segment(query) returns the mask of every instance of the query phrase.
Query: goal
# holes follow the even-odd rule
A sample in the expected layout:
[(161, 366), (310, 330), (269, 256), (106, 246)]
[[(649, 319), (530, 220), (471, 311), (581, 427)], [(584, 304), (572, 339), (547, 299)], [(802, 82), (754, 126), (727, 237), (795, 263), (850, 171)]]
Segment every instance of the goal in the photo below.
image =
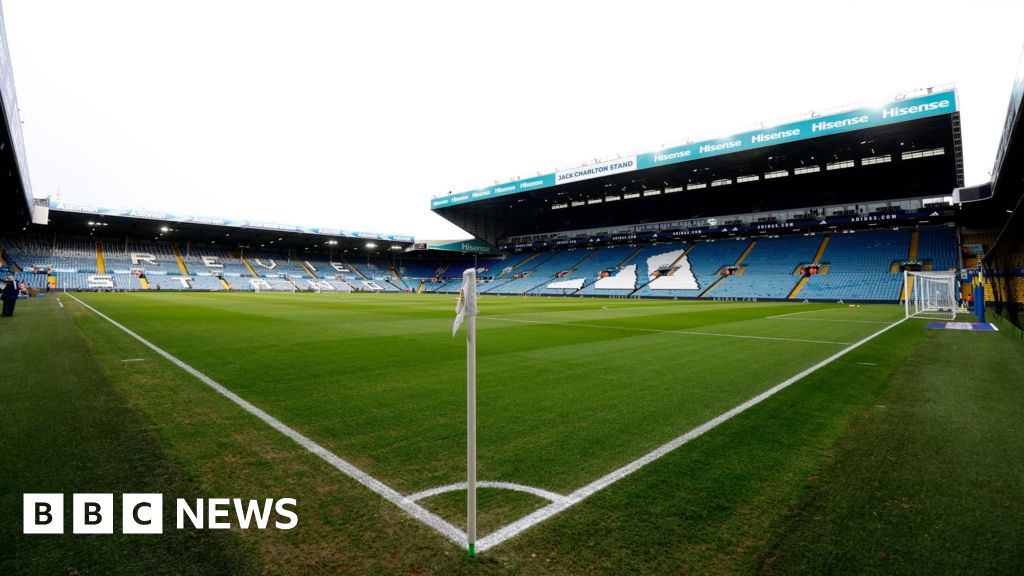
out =
[(955, 319), (957, 312), (956, 287), (956, 275), (952, 272), (924, 272), (904, 271), (904, 292), (905, 314), (907, 318), (914, 317), (950, 321)]

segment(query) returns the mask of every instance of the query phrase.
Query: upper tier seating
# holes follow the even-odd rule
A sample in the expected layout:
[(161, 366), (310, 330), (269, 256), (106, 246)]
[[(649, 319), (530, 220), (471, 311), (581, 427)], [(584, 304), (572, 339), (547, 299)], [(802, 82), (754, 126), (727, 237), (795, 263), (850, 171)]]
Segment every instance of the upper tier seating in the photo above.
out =
[(958, 268), (958, 246), (955, 229), (951, 227), (943, 227), (921, 228), (919, 239), (917, 259), (921, 261), (932, 261), (932, 270), (941, 271), (952, 270)]

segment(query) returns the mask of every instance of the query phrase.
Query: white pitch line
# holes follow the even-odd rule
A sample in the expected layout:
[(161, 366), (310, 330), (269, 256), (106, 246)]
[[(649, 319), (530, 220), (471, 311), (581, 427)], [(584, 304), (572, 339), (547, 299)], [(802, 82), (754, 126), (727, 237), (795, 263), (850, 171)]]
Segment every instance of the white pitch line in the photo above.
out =
[(410, 515), (460, 546), (467, 545), (467, 538), (465, 533), (420, 505), (406, 498), (390, 487), (351, 464), (247, 401), (189, 365), (153, 344), (119, 323), (74, 296), (69, 294), (74, 300), (134, 338), (239, 406), (325, 461), (340, 471), (402, 509)]
[(749, 335), (742, 335), (683, 330), (667, 330), (633, 327), (599, 325), (575, 323), (566, 323), (508, 318), (494, 316), (480, 315), (479, 318), (511, 322), (516, 322), (536, 324), (581, 327), (605, 329), (659, 333), (732, 338), (763, 340), (838, 345), (849, 345), (851, 342), (804, 339)]
[(889, 324), (889, 321), (875, 320), (852, 320), (842, 319), (820, 318), (801, 318), (778, 316), (772, 316), (765, 319), (779, 319), (795, 321), (817, 321), (828, 322), (851, 323), (883, 324)]
[(797, 315), (811, 313), (827, 311), (845, 310), (849, 310), (849, 308), (838, 308), (834, 307), (832, 308), (818, 308), (810, 310), (794, 312), (785, 314), (775, 315), (766, 317), (764, 318), (773, 319), (787, 317)]
[[(553, 502), (563, 501), (566, 497), (563, 495), (539, 488), (510, 482), (492, 481), (478, 481), (477, 486), (481, 488), (492, 488), (503, 489), (528, 493)], [(405, 497), (412, 502), (449, 492), (467, 489), (467, 482), (461, 482), (420, 491)]]
[(55, 299), (62, 310), (64, 308), (64, 304), (61, 302), (60, 298)]
[(758, 395), (670, 441), (643, 456), (573, 492), (560, 501), (554, 502), (488, 535), (477, 542), (477, 551), (483, 552), (514, 537), (533, 526), (563, 511), (627, 476), (752, 407), (762, 402), (798, 381), (905, 321), (903, 318), (853, 344)]

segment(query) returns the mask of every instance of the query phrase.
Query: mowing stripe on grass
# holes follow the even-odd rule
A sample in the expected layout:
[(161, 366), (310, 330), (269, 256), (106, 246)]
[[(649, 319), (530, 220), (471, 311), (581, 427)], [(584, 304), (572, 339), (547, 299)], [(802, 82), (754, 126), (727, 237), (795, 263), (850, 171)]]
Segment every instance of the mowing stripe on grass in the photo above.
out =
[(850, 342), (804, 339), (749, 335), (743, 335), (681, 330), (668, 330), (633, 327), (599, 325), (575, 323), (567, 323), (520, 319), (482, 315), (477, 317), (502, 321), (547, 325), (552, 325), (593, 328), (658, 333), (731, 338), (765, 340), (805, 343), (840, 345), (850, 345)]
[(174, 356), (158, 347), (126, 327), (72, 295), (67, 294), (83, 306), (126, 333), (236, 404), (325, 461), (340, 471), (402, 509), (413, 517), (441, 534), (459, 546), (466, 546), (466, 538), (465, 533), (433, 513), (403, 496), (395, 490), (346, 461), (242, 398), (225, 387)]
[(904, 322), (908, 318), (903, 318), (868, 336), (739, 405), (655, 449), (642, 457), (586, 485), (570, 494), (562, 500), (554, 502), (488, 535), (477, 542), (477, 551), (481, 552), (498, 545), (539, 523), (557, 514), (627, 476), (752, 407), (760, 403), (805, 377), (820, 369), (885, 332)]

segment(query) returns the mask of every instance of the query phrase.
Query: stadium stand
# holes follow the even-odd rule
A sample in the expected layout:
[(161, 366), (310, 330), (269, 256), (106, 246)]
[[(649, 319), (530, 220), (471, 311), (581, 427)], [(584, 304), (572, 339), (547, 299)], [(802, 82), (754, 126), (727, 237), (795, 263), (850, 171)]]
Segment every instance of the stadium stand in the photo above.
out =
[(595, 250), (581, 249), (576, 250), (558, 251), (547, 253), (533, 261), (523, 263), (529, 268), (521, 273), (514, 271), (512, 280), (493, 282), (482, 286), (480, 292), (485, 293), (515, 295), (521, 295), (541, 286), (554, 281), (557, 274), (570, 270), (595, 254)]
[[(611, 288), (599, 286), (596, 281), (587, 285), (580, 291), (580, 295), (613, 296), (627, 296), (632, 294), (638, 287), (646, 285), (650, 280), (649, 262), (651, 258), (677, 251), (685, 251), (687, 244), (671, 243), (673, 244), (658, 244), (644, 247), (632, 255), (628, 260), (623, 262), (624, 268), (633, 265), (636, 278), (632, 286), (628, 288)], [(626, 278), (631, 274), (626, 270)], [(609, 283), (604, 283), (606, 287)]]
[(822, 261), (824, 272), (810, 277), (799, 295), (800, 299), (887, 301), (899, 301), (903, 275), (892, 268), (894, 263), (908, 260), (910, 241), (910, 230), (876, 230), (832, 235)]
[(179, 251), (187, 269), (192, 276), (203, 275), (221, 275), (227, 277), (251, 277), (252, 273), (239, 257), (231, 255), (228, 251), (222, 249), (209, 247), (201, 248), (188, 248), (183, 252)]
[[(601, 272), (612, 271), (632, 255), (638, 252), (638, 248), (628, 246), (599, 249), (592, 249), (593, 254), (579, 263), (562, 278), (553, 279), (530, 292), (532, 294), (549, 295), (572, 294), (583, 288), (587, 284), (591, 284), (597, 281)], [(577, 283), (576, 287), (552, 287), (567, 283)]]
[(244, 258), (249, 264), (261, 277), (284, 277), (294, 279), (311, 278), (310, 274), (297, 259), (287, 254), (262, 250), (260, 251), (247, 251)]
[[(481, 293), (511, 295), (562, 295), (676, 298), (775, 299), (899, 301), (902, 279), (901, 266), (908, 265), (934, 271), (958, 268), (958, 239), (951, 225), (820, 234), (709, 240), (515, 253), (476, 261)], [(394, 269), (385, 257), (334, 261), (320, 255), (299, 259), (285, 253), (263, 250), (246, 252), (244, 256), (208, 246), (181, 250), (170, 243), (127, 240), (98, 242), (88, 239), (17, 237), (2, 240), (6, 265), (30, 288), (45, 289), (49, 269), (59, 290), (242, 290), (342, 292), (359, 291), (446, 293), (459, 291), (467, 259), (396, 257)], [(802, 268), (819, 256), (820, 272), (803, 280)]]
[[(719, 273), (723, 267), (733, 265), (738, 261), (750, 244), (750, 240), (746, 239), (737, 240), (729, 239), (710, 242), (703, 242), (695, 243), (691, 249), (683, 256), (692, 272), (698, 287), (694, 289), (657, 289), (649, 283), (639, 288), (633, 295), (644, 297), (668, 297), (675, 298), (697, 297), (721, 277)], [(678, 246), (664, 252), (673, 252), (682, 249)], [(648, 277), (653, 274), (657, 270), (648, 270)]]
[(932, 227), (930, 228), (920, 228), (919, 233), (919, 239), (917, 259), (931, 265), (927, 268), (938, 271), (953, 270), (958, 267), (957, 255), (958, 249), (958, 244), (954, 227)]
[(759, 238), (751, 251), (744, 260), (738, 274), (725, 277), (710, 295), (717, 298), (764, 298), (785, 299), (793, 290), (802, 275), (796, 273), (799, 265), (803, 263), (810, 263), (821, 242), (821, 236), (790, 236), (778, 238)]

